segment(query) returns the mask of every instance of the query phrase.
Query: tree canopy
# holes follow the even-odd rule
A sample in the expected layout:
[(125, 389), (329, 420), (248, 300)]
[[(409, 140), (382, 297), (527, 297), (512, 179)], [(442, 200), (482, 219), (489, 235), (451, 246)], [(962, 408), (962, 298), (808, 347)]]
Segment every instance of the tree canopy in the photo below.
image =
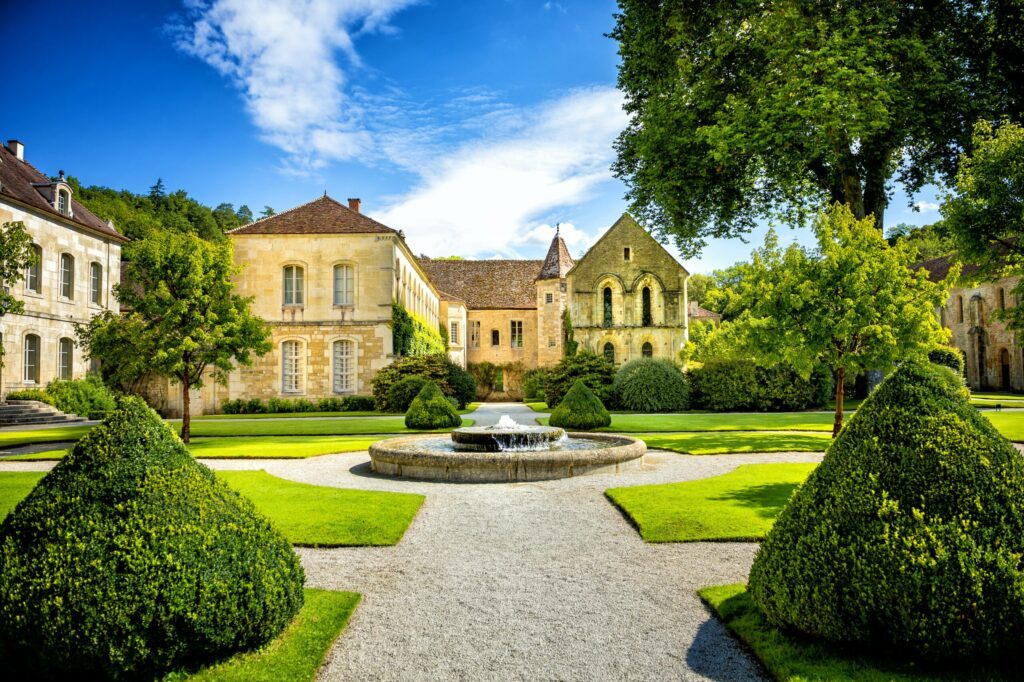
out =
[(721, 2), (621, 0), (612, 37), (620, 43), (619, 83), (631, 121), (617, 142), (616, 174), (627, 182), (632, 212), (656, 232), (673, 238), (686, 256), (699, 253), (707, 238), (743, 236), (764, 216), (783, 214), (789, 223), (801, 223), (824, 202), (847, 204), (858, 219), (873, 214), (880, 228), (894, 178), (912, 193), (935, 179), (949, 180), (955, 175), (959, 153), (970, 146), (970, 127), (978, 118), (1020, 114), (1023, 98), (1019, 75), (1024, 59), (1024, 4), (1019, 0), (950, 0), (920, 4), (858, 0), (854, 2), (821, 2), (728, 0)]

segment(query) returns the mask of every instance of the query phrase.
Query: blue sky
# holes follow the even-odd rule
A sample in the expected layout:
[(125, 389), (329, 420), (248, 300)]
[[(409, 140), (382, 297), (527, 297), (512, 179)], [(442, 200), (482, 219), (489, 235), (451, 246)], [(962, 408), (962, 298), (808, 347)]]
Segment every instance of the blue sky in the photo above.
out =
[[(143, 192), (160, 176), (170, 189), (184, 188), (205, 204), (247, 204), (257, 213), (267, 204), (280, 211), (328, 193), (336, 198), (361, 197), (365, 212), (405, 232), (412, 249), (432, 255), (541, 257), (559, 221), (574, 254), (579, 254), (626, 209), (623, 184), (611, 177), (612, 143), (625, 121), (616, 87), (616, 43), (603, 36), (611, 29), (615, 2), (603, 0), (447, 0), (215, 0), (211, 2), (146, 0), (126, 12), (124, 2), (19, 3), (5, 8), (5, 26), (21, 38), (22, 67), (4, 73), (9, 103), (0, 119), (0, 135), (25, 141), (27, 158), (47, 174), (62, 169), (86, 182)], [(752, 245), (734, 240), (712, 242), (700, 258), (683, 262), (693, 272), (705, 272), (748, 257)], [(904, 196), (897, 196), (886, 215), (887, 223), (928, 223), (937, 217), (933, 191), (920, 196), (924, 210), (912, 213)], [(782, 231), (784, 239), (806, 238), (806, 232)]]

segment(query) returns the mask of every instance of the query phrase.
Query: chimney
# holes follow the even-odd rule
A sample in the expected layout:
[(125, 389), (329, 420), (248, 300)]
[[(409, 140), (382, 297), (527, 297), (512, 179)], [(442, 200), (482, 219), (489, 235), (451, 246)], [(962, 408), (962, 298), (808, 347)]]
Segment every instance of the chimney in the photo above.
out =
[(12, 154), (20, 161), (24, 161), (24, 144), (17, 140), (12, 139), (7, 142), (7, 147)]
[(360, 211), (361, 200), (358, 198), (348, 198), (348, 208), (354, 212), (359, 213)]

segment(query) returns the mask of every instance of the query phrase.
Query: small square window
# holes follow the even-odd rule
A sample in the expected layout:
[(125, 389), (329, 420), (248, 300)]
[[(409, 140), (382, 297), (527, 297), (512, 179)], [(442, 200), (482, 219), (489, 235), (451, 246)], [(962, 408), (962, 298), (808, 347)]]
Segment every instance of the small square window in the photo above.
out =
[(624, 248), (624, 261), (630, 261), (631, 259), (631, 252), (629, 247), (625, 247), (627, 248)]
[(545, 304), (549, 304), (553, 303), (553, 293), (546, 293), (545, 296)]

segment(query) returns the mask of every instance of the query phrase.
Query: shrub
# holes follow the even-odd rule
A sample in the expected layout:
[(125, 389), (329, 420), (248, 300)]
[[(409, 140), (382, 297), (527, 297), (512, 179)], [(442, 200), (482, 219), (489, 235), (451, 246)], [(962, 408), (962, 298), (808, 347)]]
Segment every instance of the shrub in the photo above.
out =
[(86, 417), (90, 419), (102, 419), (115, 408), (115, 396), (97, 375), (90, 375), (86, 378), (81, 380), (59, 380), (51, 382), (47, 387), (46, 392), (52, 399), (52, 404), (63, 412)]
[(443, 393), (456, 398), (460, 409), (475, 398), (475, 381), (466, 371), (451, 361), (445, 353), (401, 358), (378, 371), (373, 381), (373, 396), (376, 409), (388, 412), (388, 393), (392, 384), (407, 376), (418, 376), (436, 383)]
[(373, 396), (357, 395), (345, 396), (342, 400), (342, 411), (350, 412), (363, 411), (373, 411), (375, 408)]
[(614, 388), (618, 406), (623, 409), (641, 412), (675, 412), (687, 409), (689, 396), (689, 388), (686, 378), (673, 362), (665, 360), (646, 358), (632, 361), (623, 365), (615, 375)]
[(823, 366), (815, 367), (810, 376), (806, 380), (790, 367), (785, 365), (777, 365), (769, 368), (757, 367), (755, 372), (756, 378), (755, 404), (754, 409), (758, 411), (795, 411), (826, 407), (834, 396), (834, 384), (831, 372)]
[(116, 411), (75, 446), (0, 525), (0, 658), (34, 678), (157, 678), (170, 669), (188, 668), (266, 644), (283, 629), (302, 606), (303, 570), (292, 548), (248, 502), (192, 457), (170, 427), (138, 398), (119, 399)]
[(406, 412), (409, 408), (414, 400), (419, 394), (425, 384), (429, 383), (428, 379), (418, 376), (408, 376), (401, 379), (392, 385), (388, 391), (387, 408), (387, 412)]
[(728, 359), (711, 361), (689, 371), (691, 391), (691, 404), (696, 408), (719, 412), (738, 411), (787, 411), (819, 408), (827, 405), (832, 395), (832, 374), (824, 367), (815, 368), (807, 380), (785, 364), (767, 368), (759, 367), (749, 360)]
[(577, 380), (582, 380), (595, 394), (602, 403), (613, 404), (613, 384), (615, 369), (613, 365), (603, 357), (583, 349), (575, 355), (565, 357), (549, 371), (545, 386), (546, 403), (552, 408), (556, 407)]
[(928, 355), (928, 360), (932, 363), (954, 369), (952, 370), (963, 377), (965, 369), (964, 355), (960, 349), (951, 347), (938, 347), (930, 351)]
[(259, 399), (236, 399), (222, 401), (221, 410), (224, 414), (245, 414), (311, 412), (338, 412), (371, 411), (375, 409), (373, 397), (369, 396), (349, 395), (351, 396), (322, 398), (315, 403), (307, 400), (292, 400), (272, 398), (266, 403)]
[(610, 415), (598, 397), (582, 379), (578, 379), (565, 395), (559, 405), (552, 412), (549, 419), (549, 425), (577, 431), (585, 431), (610, 425), (611, 421)]
[(41, 402), (52, 405), (54, 400), (42, 389), (30, 388), (28, 389), (21, 389), (8, 393), (5, 400), (29, 400)]
[(749, 579), (751, 598), (773, 624), (835, 641), (899, 650), (924, 658), (1016, 656), (1024, 626), (1024, 459), (970, 403), (961, 379), (950, 370), (927, 363), (906, 363), (885, 380), (865, 401), (828, 450), (822, 463), (792, 497), (758, 551)]
[(419, 393), (412, 402), (405, 416), (405, 424), (407, 428), (424, 430), (456, 427), (462, 424), (462, 420), (451, 403), (434, 382), (429, 382), (424, 383)]
[(542, 401), (546, 399), (545, 392), (545, 386), (548, 374), (547, 370), (543, 368), (535, 368), (524, 373), (521, 380), (523, 399), (527, 401)]

